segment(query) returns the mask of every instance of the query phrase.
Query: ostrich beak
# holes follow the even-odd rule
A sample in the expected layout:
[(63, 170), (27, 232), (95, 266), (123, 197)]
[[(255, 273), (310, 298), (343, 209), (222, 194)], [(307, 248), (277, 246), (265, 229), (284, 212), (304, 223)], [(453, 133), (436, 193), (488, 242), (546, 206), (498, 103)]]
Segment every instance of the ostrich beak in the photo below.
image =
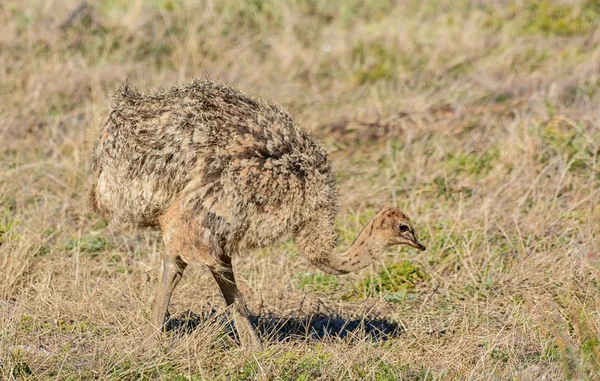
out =
[(414, 241), (410, 241), (408, 244), (411, 246), (416, 248), (422, 251), (425, 251), (426, 249), (426, 247), (417, 240), (415, 239)]

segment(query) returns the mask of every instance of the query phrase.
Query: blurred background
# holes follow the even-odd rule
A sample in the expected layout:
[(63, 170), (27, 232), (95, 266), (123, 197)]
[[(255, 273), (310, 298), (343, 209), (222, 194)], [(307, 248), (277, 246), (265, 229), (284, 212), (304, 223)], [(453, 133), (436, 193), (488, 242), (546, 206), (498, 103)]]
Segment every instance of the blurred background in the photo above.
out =
[[(0, 373), (3, 378), (228, 379), (505, 379), (594, 379), (600, 372), (600, 259), (600, 0), (531, 1), (359, 0), (145, 1), (1, 1), (0, 6)], [(169, 336), (160, 351), (149, 357), (133, 352), (142, 337), (158, 271), (161, 241), (153, 232), (119, 232), (85, 208), (92, 143), (110, 111), (110, 94), (126, 80), (143, 92), (188, 81), (204, 76), (278, 103), (325, 145), (333, 160), (341, 192), (340, 245), (348, 245), (364, 223), (383, 205), (397, 205), (410, 215), (427, 252), (393, 249), (371, 268), (342, 278), (325, 275), (310, 267), (291, 241), (238, 258), (237, 266), (245, 294), (268, 343), (265, 351), (254, 355), (235, 345), (223, 323), (206, 323), (206, 316), (225, 316), (219, 293), (205, 269), (189, 269), (173, 298), (172, 315), (184, 313), (197, 327), (190, 333)]]

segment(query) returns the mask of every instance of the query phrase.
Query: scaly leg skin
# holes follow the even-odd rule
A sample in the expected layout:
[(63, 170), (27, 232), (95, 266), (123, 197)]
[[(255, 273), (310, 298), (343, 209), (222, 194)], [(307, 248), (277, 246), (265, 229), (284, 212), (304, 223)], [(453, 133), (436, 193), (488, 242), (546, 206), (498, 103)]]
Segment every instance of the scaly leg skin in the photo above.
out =
[(168, 254), (165, 247), (165, 253), (162, 260), (163, 269), (162, 270), (162, 275), (157, 288), (153, 311), (151, 316), (150, 325), (147, 332), (146, 339), (143, 344), (143, 348), (147, 350), (155, 347), (159, 336), (164, 326), (168, 306), (172, 293), (182, 277), (183, 272), (187, 265), (178, 255), (174, 257)]
[(262, 350), (262, 345), (250, 321), (248, 308), (242, 295), (236, 286), (235, 279), (232, 267), (231, 258), (228, 257), (223, 259), (220, 268), (216, 269), (209, 267), (221, 291), (222, 295), (226, 302), (227, 306), (233, 305), (233, 318), (235, 326), (241, 341), (242, 345), (253, 350), (258, 351)]

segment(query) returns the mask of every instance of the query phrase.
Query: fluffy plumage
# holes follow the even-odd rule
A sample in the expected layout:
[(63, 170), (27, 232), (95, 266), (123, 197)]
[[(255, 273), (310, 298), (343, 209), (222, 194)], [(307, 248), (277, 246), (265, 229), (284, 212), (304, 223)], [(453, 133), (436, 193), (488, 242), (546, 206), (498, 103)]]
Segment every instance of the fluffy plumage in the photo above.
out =
[(218, 83), (197, 80), (188, 85), (144, 95), (125, 85), (114, 96), (113, 109), (94, 149), (93, 157), (95, 182), (89, 197), (91, 206), (120, 226), (130, 228), (159, 226), (159, 218), (178, 199), (181, 215), (210, 232), (211, 239), (226, 242), (229, 251), (238, 251), (266, 245), (299, 227), (316, 210), (325, 208), (332, 217), (337, 213), (337, 189), (326, 152), (280, 108), (270, 103), (253, 99), (238, 91)]

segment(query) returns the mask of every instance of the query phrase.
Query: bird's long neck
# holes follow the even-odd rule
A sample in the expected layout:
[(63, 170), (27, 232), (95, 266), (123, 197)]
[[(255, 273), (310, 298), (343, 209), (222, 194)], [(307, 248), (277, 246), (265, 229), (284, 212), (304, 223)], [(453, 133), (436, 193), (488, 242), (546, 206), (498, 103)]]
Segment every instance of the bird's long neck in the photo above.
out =
[(333, 217), (319, 216), (312, 219), (301, 228), (296, 236), (296, 241), (298, 246), (301, 251), (309, 260), (314, 265), (325, 272), (333, 274), (344, 274), (350, 272), (359, 270), (370, 265), (385, 247), (376, 237), (377, 230), (375, 229), (376, 217), (372, 218), (365, 226), (348, 249), (341, 253), (336, 251), (336, 244), (337, 240)]

